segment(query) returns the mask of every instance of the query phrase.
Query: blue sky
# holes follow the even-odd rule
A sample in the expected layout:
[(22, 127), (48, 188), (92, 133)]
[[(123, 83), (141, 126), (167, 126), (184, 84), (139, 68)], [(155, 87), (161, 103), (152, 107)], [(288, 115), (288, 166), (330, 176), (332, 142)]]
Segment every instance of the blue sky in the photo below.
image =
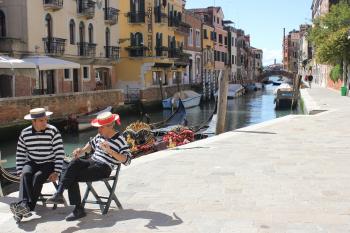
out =
[(235, 22), (235, 27), (243, 29), (245, 33), (251, 35), (251, 45), (264, 50), (264, 65), (272, 64), (276, 57), (278, 63), (282, 61), (282, 50), (283, 28), (286, 28), (286, 34), (293, 29), (298, 29), (300, 24), (307, 23), (311, 23), (311, 9), (312, 0), (187, 0), (186, 8), (200, 8), (210, 6), (220, 6), (223, 8), (225, 19), (229, 19)]

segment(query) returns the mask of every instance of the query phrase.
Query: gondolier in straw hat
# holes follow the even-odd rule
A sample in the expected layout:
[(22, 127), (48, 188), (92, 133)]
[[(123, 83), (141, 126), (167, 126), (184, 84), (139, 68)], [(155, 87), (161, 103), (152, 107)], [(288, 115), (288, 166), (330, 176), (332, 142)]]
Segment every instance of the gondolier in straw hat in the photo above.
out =
[(48, 124), (48, 118), (53, 112), (46, 111), (45, 108), (35, 108), (30, 110), (29, 114), (25, 115), (24, 119), (33, 122), (30, 126), (23, 129), (19, 137), (16, 155), (16, 167), (17, 173), (20, 177), (20, 184), (19, 197), (20, 201), (15, 203), (10, 203), (10, 208), (15, 217), (19, 216), (20, 220), (23, 217), (28, 217), (32, 214), (29, 212), (34, 210), (43, 185), (47, 180), (56, 181), (62, 170), (64, 155), (65, 155), (61, 135), (58, 129), (54, 126)]
[[(68, 166), (63, 176), (60, 180), (59, 186), (56, 193), (52, 197), (47, 200), (47, 203), (58, 204), (64, 204), (63, 193), (64, 189), (68, 189), (70, 204), (75, 206), (73, 212), (65, 218), (68, 221), (72, 221), (86, 216), (85, 210), (81, 203), (81, 197), (78, 182), (83, 182), (94, 181), (109, 177), (114, 166), (121, 163), (125, 165), (129, 165), (131, 161), (131, 154), (127, 143), (121, 133), (120, 133), (114, 129), (115, 123), (120, 124), (120, 120), (119, 115), (109, 112), (105, 112), (98, 115), (96, 119), (92, 120), (91, 125), (98, 128), (98, 134), (93, 138), (82, 148), (78, 148), (73, 151), (74, 158)], [(92, 155), (87, 159), (79, 158), (79, 156), (91, 151), (92, 149), (93, 151)]]

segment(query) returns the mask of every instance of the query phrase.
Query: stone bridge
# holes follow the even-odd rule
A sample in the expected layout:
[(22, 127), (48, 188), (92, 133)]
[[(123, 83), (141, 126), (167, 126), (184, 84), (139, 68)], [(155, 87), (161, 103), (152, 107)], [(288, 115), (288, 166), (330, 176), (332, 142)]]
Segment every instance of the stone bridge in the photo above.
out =
[(267, 81), (269, 77), (274, 76), (280, 76), (285, 77), (289, 79), (293, 79), (297, 77), (297, 75), (293, 73), (286, 70), (280, 69), (265, 69), (258, 78), (258, 81), (261, 82)]

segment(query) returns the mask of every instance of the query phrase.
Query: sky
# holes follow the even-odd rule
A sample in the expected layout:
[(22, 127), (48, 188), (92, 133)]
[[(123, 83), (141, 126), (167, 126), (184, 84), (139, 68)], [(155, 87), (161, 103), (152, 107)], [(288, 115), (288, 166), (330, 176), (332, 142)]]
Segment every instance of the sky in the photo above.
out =
[(311, 9), (312, 0), (187, 0), (186, 5), (186, 9), (197, 8), (204, 8), (210, 6), (221, 6), (226, 20), (230, 20), (234, 22), (233, 26), (244, 30), (246, 34), (250, 34), (251, 38), (251, 46), (264, 50), (264, 57), (263, 61), (264, 65), (269, 65), (274, 63), (274, 58), (279, 64), (282, 60), (282, 52), (283, 28), (285, 28), (287, 34), (294, 29), (299, 29), (299, 25), (307, 23), (311, 24)]

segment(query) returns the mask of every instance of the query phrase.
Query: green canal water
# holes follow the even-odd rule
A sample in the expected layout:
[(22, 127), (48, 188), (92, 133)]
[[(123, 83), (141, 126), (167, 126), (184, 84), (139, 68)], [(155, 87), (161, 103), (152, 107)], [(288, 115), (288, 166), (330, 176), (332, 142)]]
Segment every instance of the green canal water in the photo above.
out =
[[(229, 99), (228, 101), (226, 121), (226, 131), (229, 131), (259, 123), (292, 114), (301, 114), (302, 112), (300, 108), (293, 110), (276, 111), (274, 108), (274, 97), (273, 92), (276, 86), (266, 85), (264, 90), (261, 91), (251, 92), (241, 97), (234, 99)], [(187, 110), (187, 117), (189, 125), (198, 125), (206, 120), (211, 114), (214, 108), (214, 103), (206, 103), (201, 105)], [(63, 135), (64, 146), (66, 154), (71, 154), (74, 148), (84, 145), (88, 140), (96, 134), (96, 130), (94, 129), (75, 135)], [(15, 166), (15, 156), (17, 140), (0, 141), (0, 150), (2, 154), (2, 159), (7, 159), (6, 167), (11, 167)], [(161, 111), (149, 113), (152, 122), (157, 122), (167, 118), (172, 113), (168, 110), (161, 110)], [(126, 126), (138, 119), (138, 116), (133, 115), (123, 114), (121, 118), (122, 125), (119, 129), (120, 131), (124, 130)]]

